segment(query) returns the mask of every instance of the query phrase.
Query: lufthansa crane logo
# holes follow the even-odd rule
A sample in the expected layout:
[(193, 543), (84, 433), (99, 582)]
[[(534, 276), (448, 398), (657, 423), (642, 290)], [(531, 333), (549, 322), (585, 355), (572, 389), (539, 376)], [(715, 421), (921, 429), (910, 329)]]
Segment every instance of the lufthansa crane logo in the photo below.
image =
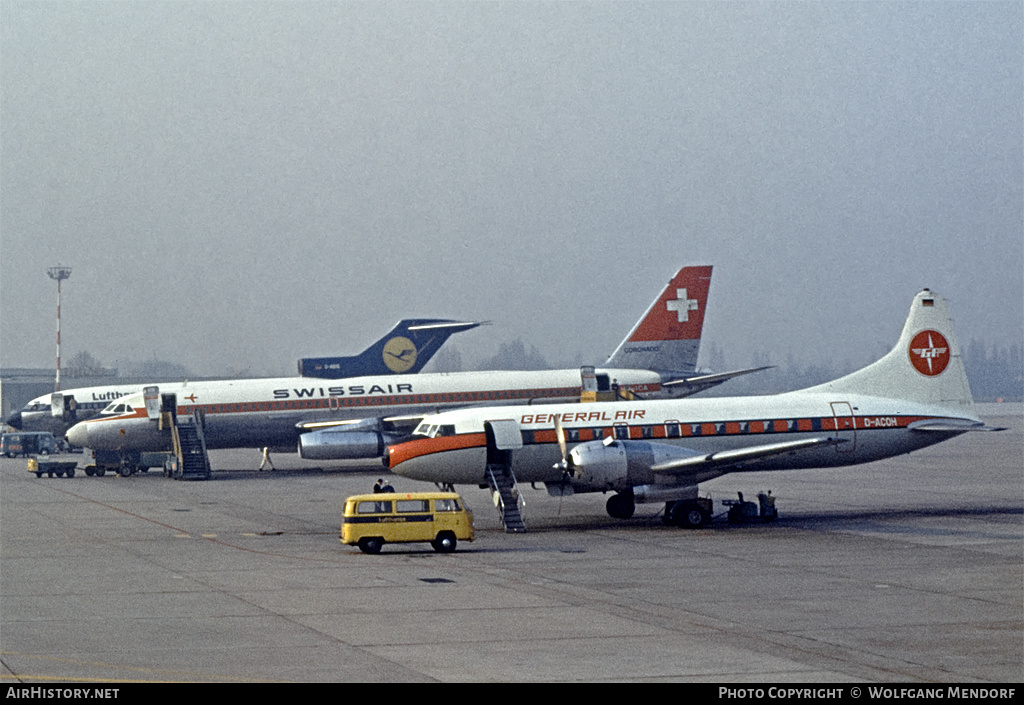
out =
[(910, 344), (908, 350), (911, 363), (917, 371), (926, 376), (936, 376), (944, 371), (950, 360), (950, 351), (948, 342), (943, 335), (933, 330), (924, 330), (915, 335)]
[(417, 350), (415, 344), (406, 337), (398, 336), (388, 340), (383, 349), (383, 361), (390, 370), (396, 373), (404, 373), (413, 367), (417, 358)]

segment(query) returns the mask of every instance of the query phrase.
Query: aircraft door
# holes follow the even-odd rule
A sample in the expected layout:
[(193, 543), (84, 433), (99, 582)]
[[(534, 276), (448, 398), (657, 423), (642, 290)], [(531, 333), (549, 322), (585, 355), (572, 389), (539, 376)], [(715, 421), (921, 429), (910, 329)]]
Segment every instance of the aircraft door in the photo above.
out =
[(59, 392), (51, 393), (51, 415), (55, 418), (59, 418), (68, 423), (73, 423), (77, 421), (77, 401), (74, 396), (70, 395), (66, 396)]
[(835, 446), (837, 452), (844, 453), (849, 453), (855, 451), (856, 441), (856, 426), (852, 406), (847, 402), (831, 402), (831, 407), (835, 422), (836, 437), (848, 442), (839, 444)]
[(150, 420), (155, 420), (159, 419), (160, 413), (160, 396), (159, 387), (155, 386), (148, 386), (143, 389), (144, 400), (147, 416)]
[(487, 444), (487, 464), (509, 464), (511, 457), (511, 452), (523, 447), (522, 434), (518, 424), (515, 420), (508, 419), (484, 422)]

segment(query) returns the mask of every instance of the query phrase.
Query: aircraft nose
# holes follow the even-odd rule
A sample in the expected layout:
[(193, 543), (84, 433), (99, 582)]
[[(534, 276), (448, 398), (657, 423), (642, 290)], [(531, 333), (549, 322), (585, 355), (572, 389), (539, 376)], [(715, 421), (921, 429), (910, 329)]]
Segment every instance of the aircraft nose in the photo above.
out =
[(22, 430), (22, 416), (21, 411), (16, 411), (9, 416), (5, 421), (6, 424), (18, 430)]
[(78, 423), (73, 426), (66, 432), (66, 437), (70, 444), (80, 447), (88, 447), (88, 425), (85, 423)]

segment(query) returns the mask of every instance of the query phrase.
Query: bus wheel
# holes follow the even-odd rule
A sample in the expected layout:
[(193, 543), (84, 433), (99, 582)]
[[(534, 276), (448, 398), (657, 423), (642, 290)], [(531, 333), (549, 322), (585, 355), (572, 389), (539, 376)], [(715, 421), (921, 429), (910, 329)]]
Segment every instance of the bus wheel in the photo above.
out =
[(441, 553), (449, 553), (455, 551), (457, 544), (456, 536), (450, 532), (446, 531), (438, 534), (435, 540), (431, 542), (431, 544), (435, 551)]
[(376, 554), (380, 552), (384, 542), (383, 538), (379, 537), (364, 537), (358, 541), (358, 546), (361, 551), (368, 554)]

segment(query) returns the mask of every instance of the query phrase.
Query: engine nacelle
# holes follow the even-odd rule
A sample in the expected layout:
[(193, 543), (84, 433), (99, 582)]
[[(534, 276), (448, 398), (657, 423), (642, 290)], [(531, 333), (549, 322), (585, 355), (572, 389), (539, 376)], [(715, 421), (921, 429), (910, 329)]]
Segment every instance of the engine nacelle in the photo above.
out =
[(658, 485), (663, 478), (657, 478), (651, 467), (665, 461), (699, 455), (697, 451), (661, 443), (631, 440), (613, 440), (609, 438), (602, 441), (591, 441), (575, 446), (569, 454), (569, 467), (572, 485), (576, 491), (622, 490), (643, 485)]
[(377, 431), (367, 430), (325, 429), (300, 434), (298, 448), (300, 457), (307, 459), (324, 460), (369, 459), (381, 457), (386, 446), (392, 439)]
[(622, 489), (628, 474), (628, 462), (626, 449), (622, 443), (605, 444), (596, 440), (580, 444), (572, 449), (569, 454), (569, 467), (572, 473), (572, 485), (575, 490), (592, 491), (607, 489)]

